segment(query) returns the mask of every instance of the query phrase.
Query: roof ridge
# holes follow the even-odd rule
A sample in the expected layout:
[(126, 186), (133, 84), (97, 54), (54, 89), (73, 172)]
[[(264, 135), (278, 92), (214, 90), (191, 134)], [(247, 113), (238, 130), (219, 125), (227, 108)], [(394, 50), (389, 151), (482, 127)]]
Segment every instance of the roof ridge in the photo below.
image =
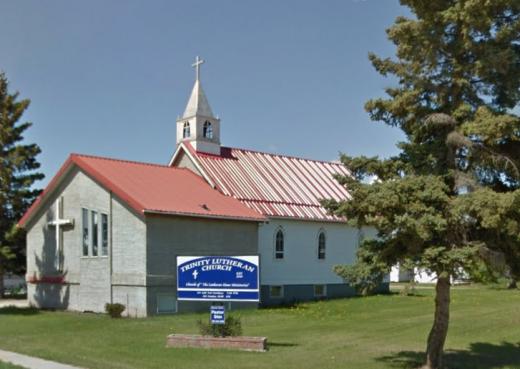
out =
[[(263, 151), (257, 150), (248, 149), (233, 147), (226, 146), (222, 146), (222, 148), (226, 149), (243, 151), (248, 152), (267, 155), (292, 159), (302, 160), (307, 161), (321, 163), (329, 164), (333, 165), (344, 166), (341, 162), (328, 161), (324, 160), (313, 159), (291, 155), (287, 155), (275, 153), (271, 153)], [(218, 158), (222, 156), (213, 154), (203, 153), (205, 152), (196, 151), (197, 154), (201, 154), (207, 156), (212, 156)]]
[(119, 162), (133, 164), (141, 165), (146, 166), (151, 166), (164, 168), (175, 169), (179, 170), (182, 169), (187, 169), (185, 168), (171, 167), (167, 165), (160, 164), (154, 163), (143, 162), (131, 160), (121, 159), (101, 156), (85, 154), (73, 153), (69, 155), (72, 157), (79, 157), (95, 159), (96, 159)]

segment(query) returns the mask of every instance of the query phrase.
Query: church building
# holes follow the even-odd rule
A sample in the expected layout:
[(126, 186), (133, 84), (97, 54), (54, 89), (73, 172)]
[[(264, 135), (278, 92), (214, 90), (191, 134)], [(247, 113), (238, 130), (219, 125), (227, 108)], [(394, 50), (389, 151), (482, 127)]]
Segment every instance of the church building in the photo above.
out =
[[(105, 303), (121, 303), (125, 305), (127, 315), (139, 317), (207, 308), (203, 303), (176, 300), (176, 256), (260, 255), (261, 306), (324, 298), (333, 298), (353, 295), (355, 291), (333, 272), (334, 265), (353, 263), (362, 232), (345, 224), (347, 220), (330, 215), (320, 204), (321, 199), (349, 199), (349, 192), (335, 180), (334, 175), (349, 175), (348, 170), (342, 164), (286, 156), (221, 145), (221, 120), (214, 115), (201, 84), (199, 69), (203, 61), (197, 58), (195, 82), (184, 113), (177, 121), (177, 145), (168, 164), (162, 165), (75, 154), (71, 154), (41, 195), (18, 223), (27, 230), (27, 270), (28, 298), (31, 305), (43, 308), (59, 308), (80, 311), (103, 312)], [(256, 306), (256, 303), (232, 303), (230, 308)]]

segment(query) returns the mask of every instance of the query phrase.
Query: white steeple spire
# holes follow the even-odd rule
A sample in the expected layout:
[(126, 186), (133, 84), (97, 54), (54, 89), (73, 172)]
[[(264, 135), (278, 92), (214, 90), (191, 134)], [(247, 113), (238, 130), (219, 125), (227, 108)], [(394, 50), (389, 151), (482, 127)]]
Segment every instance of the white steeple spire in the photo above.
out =
[(220, 120), (214, 116), (203, 89), (200, 80), (200, 66), (205, 62), (197, 56), (195, 62), (192, 66), (195, 68), (196, 76), (195, 82), (185, 110), (182, 116), (177, 121), (177, 144), (184, 142), (188, 142), (198, 151), (216, 155), (220, 155)]
[(203, 89), (200, 80), (200, 67), (205, 61), (201, 59), (197, 56), (194, 64), (192, 64), (196, 71), (196, 78), (195, 83), (193, 88), (188, 102), (182, 118), (188, 118), (194, 116), (214, 117), (213, 113)]

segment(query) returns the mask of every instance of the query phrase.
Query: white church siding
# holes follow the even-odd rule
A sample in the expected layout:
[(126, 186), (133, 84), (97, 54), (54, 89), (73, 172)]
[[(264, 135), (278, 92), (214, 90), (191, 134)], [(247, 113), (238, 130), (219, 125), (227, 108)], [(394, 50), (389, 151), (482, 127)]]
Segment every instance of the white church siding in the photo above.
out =
[(176, 167), (189, 169), (195, 173), (200, 176), (202, 176), (202, 174), (195, 164), (185, 153), (181, 153), (178, 158), (174, 166)]
[[(314, 294), (314, 285), (324, 285), (326, 290), (325, 297), (336, 297), (352, 295), (356, 292), (346, 284), (333, 271), (334, 266), (340, 264), (352, 264), (355, 260), (359, 237), (359, 231), (343, 223), (303, 221), (287, 219), (275, 218), (268, 223), (259, 225), (259, 247), (261, 259), (262, 304), (269, 304), (298, 300), (305, 300), (317, 298)], [(284, 259), (275, 259), (275, 238), (278, 228), (284, 231)], [(322, 230), (325, 234), (326, 240), (325, 259), (318, 259), (318, 235)], [(270, 286), (283, 286), (283, 298), (271, 298), (269, 291)]]
[[(354, 262), (359, 236), (358, 230), (341, 223), (309, 222), (295, 220), (277, 219), (271, 219), (269, 223), (260, 225), (259, 230), (259, 245), (261, 257), (262, 284), (321, 284), (342, 283), (341, 279), (331, 270), (336, 264), (350, 264)], [(277, 229), (282, 229), (284, 233), (284, 258), (280, 260), (274, 258), (275, 236)], [(318, 235), (322, 229), (326, 236), (326, 255), (324, 260), (318, 259)]]

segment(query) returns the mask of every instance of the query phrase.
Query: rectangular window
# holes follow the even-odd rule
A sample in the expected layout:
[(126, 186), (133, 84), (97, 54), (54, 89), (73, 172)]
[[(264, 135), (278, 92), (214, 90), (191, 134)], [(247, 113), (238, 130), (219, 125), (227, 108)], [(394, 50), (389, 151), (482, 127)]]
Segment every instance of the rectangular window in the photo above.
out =
[(175, 313), (176, 311), (176, 299), (175, 295), (171, 294), (159, 294), (156, 296), (157, 308), (157, 313)]
[(269, 287), (269, 294), (271, 298), (282, 298), (284, 294), (283, 286), (278, 285), (273, 285)]
[(101, 255), (103, 256), (107, 256), (108, 254), (108, 218), (107, 214), (101, 214)]
[(92, 233), (92, 256), (98, 256), (98, 249), (99, 243), (98, 244), (99, 237), (99, 233), (98, 235), (99, 230), (98, 223), (98, 213), (94, 211), (91, 212)]
[(84, 256), (88, 256), (89, 254), (89, 219), (88, 210), (84, 208), (82, 210), (82, 255)]
[(326, 285), (314, 285), (314, 297), (326, 297)]

